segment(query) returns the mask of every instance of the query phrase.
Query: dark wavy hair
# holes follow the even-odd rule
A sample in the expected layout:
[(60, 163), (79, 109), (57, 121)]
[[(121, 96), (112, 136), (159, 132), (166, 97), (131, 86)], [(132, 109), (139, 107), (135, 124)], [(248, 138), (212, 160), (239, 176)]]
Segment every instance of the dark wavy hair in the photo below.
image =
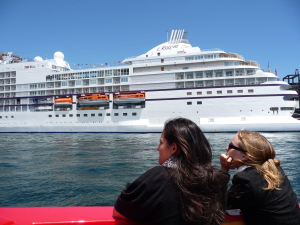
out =
[(167, 169), (173, 183), (177, 186), (180, 191), (180, 197), (181, 213), (185, 221), (189, 224), (194, 224), (215, 225), (220, 224), (224, 221), (225, 215), (225, 202), (228, 178), (223, 174), (214, 168), (211, 163), (212, 159), (212, 153), (210, 144), (198, 126), (193, 122), (185, 118), (177, 118), (166, 121), (163, 134), (169, 145), (176, 143), (179, 151), (175, 161), (177, 165), (175, 169)]

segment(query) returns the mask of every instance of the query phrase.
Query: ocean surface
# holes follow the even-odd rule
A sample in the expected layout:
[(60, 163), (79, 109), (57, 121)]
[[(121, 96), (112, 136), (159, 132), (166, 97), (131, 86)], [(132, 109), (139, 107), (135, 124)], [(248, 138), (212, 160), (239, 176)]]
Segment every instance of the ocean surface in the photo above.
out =
[[(0, 134), (0, 206), (112, 206), (121, 191), (127, 183), (133, 181), (146, 170), (157, 165), (158, 153), (156, 149), (159, 141), (160, 134), (92, 134), (80, 133), (70, 134), (66, 133), (60, 134), (48, 134), (38, 133), (36, 134)], [(289, 178), (300, 202), (300, 133), (261, 133), (269, 139), (275, 149), (282, 166)], [(225, 148), (230, 141), (234, 134), (226, 133), (216, 133), (212, 134), (205, 134), (212, 144), (214, 157), (213, 164), (219, 167), (219, 155), (225, 152)]]

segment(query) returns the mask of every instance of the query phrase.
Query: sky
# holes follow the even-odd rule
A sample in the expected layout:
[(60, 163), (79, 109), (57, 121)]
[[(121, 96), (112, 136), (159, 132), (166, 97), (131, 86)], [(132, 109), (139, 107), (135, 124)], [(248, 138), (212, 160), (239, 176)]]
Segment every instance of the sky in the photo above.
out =
[(51, 59), (56, 51), (62, 51), (66, 60), (73, 69), (79, 68), (71, 64), (89, 64), (118, 62), (126, 58), (143, 54), (158, 45), (165, 42), (173, 29), (184, 29), (188, 34), (188, 39), (192, 46), (207, 49), (219, 48), (227, 52), (238, 53), (248, 60), (257, 61), (262, 69), (267, 70), (269, 65), (272, 72), (276, 69), (280, 79), (289, 74), (294, 74), (296, 69), (300, 70), (300, 0), (150, 0), (56, 0), (0, 0), (0, 52), (10, 52), (23, 57), (32, 59), (37, 56)]

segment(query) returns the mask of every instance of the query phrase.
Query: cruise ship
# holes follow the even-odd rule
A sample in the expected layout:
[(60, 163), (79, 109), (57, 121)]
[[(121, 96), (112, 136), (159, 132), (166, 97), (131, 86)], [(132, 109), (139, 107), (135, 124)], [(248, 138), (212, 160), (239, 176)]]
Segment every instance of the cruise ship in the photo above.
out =
[(293, 118), (292, 115), (297, 104), (297, 94), (288, 83), (279, 80), (277, 76), (269, 71), (262, 70), (256, 61), (247, 61), (240, 55), (236, 53), (228, 53), (219, 49), (203, 50), (190, 44), (187, 38), (187, 33), (183, 29), (173, 30), (168, 41), (157, 46), (141, 55), (124, 59), (118, 66), (103, 66), (98, 68), (72, 69), (64, 59), (63, 52), (55, 52), (53, 59), (43, 59), (38, 56), (31, 61), (26, 61), (22, 57), (9, 53), (0, 53), (1, 58), (0, 73), (0, 132), (146, 132), (161, 132), (166, 120), (177, 117), (183, 117), (191, 119), (205, 132), (235, 132), (240, 129), (245, 129), (264, 132), (300, 131), (300, 121)]

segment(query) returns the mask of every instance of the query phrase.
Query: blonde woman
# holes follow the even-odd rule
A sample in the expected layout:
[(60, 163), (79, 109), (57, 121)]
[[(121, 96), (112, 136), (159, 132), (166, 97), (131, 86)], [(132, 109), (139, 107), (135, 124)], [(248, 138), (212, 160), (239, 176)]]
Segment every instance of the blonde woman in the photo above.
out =
[(226, 149), (227, 153), (220, 156), (221, 167), (221, 171), (227, 172), (231, 169), (238, 169), (232, 180), (232, 185), (228, 191), (227, 204), (227, 209), (240, 209), (247, 225), (257, 225), (261, 224), (266, 225), (270, 224), (275, 225), (300, 225), (300, 210), (298, 204), (296, 195), (293, 190), (287, 177), (284, 173), (280, 166), (280, 161), (275, 158), (275, 152), (269, 141), (263, 136), (258, 133), (244, 130), (240, 130), (232, 139), (229, 145)]

